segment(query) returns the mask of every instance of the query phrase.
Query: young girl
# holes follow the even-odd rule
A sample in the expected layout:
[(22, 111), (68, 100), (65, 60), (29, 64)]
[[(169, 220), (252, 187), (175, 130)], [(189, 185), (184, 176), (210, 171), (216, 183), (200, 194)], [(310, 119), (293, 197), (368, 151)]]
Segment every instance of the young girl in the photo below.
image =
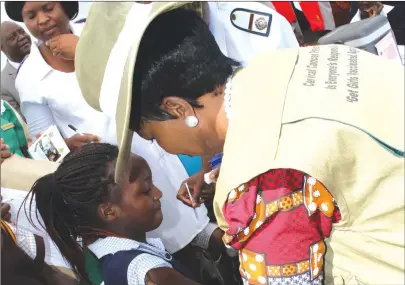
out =
[(100, 262), (101, 275), (105, 285), (118, 284), (136, 285), (143, 284), (173, 284), (196, 285), (191, 275), (166, 252), (160, 239), (146, 239), (146, 232), (153, 230), (161, 224), (163, 218), (160, 201), (162, 194), (152, 183), (151, 171), (145, 160), (138, 156), (132, 155), (128, 161), (125, 173), (119, 184), (114, 183), (114, 174), (118, 151), (117, 147), (107, 144), (88, 144), (79, 150), (67, 156), (55, 172), (39, 179), (33, 186), (31, 204), (34, 199), (47, 231), (78, 276), (84, 279), (88, 279), (85, 263), (85, 257), (87, 248)]

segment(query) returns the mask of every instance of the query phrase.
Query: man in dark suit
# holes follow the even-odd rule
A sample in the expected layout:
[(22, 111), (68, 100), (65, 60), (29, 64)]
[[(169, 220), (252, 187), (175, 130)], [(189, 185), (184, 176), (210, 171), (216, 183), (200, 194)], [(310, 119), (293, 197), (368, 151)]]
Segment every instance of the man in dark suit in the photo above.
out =
[(20, 98), (15, 86), (15, 79), (19, 65), (30, 52), (31, 46), (31, 40), (29, 36), (22, 27), (13, 22), (2, 22), (1, 27), (0, 34), (1, 50), (6, 56), (8, 58), (7, 63), (1, 73), (1, 99), (6, 101), (20, 113)]

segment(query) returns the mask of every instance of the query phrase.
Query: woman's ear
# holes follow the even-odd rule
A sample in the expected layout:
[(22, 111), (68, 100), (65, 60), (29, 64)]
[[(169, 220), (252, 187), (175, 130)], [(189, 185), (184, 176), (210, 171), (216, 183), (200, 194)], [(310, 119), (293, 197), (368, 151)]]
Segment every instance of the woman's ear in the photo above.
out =
[(378, 2), (376, 2), (375, 5), (374, 5), (367, 10), (368, 13), (370, 18), (375, 17), (379, 15), (383, 9), (384, 5), (382, 3)]
[(167, 112), (171, 115), (177, 118), (184, 118), (191, 115), (194, 115), (194, 112), (192, 106), (185, 100), (181, 98), (177, 97), (165, 97), (163, 100), (161, 107)]
[(98, 214), (103, 221), (108, 222), (114, 221), (115, 219), (119, 218), (120, 214), (120, 211), (117, 206), (114, 205), (110, 203), (103, 203), (99, 205), (98, 210)]
[(379, 15), (382, 11), (384, 7), (384, 4), (380, 3), (382, 2), (377, 2), (376, 15)]

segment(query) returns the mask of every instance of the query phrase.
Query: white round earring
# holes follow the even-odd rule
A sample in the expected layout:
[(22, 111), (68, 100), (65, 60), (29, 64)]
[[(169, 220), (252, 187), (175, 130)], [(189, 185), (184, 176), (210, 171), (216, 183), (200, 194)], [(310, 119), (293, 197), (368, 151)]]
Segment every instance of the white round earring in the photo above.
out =
[(185, 123), (188, 127), (193, 128), (197, 126), (199, 122), (198, 118), (194, 116), (188, 116), (187, 118), (186, 116)]

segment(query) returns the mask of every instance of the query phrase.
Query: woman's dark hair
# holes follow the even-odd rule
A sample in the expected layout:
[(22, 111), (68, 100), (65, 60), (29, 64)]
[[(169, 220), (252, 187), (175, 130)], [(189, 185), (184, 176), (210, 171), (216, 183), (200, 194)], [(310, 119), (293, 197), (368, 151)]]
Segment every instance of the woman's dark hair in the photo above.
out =
[(136, 130), (140, 121), (151, 120), (162, 121), (175, 118), (160, 108), (163, 97), (176, 96), (185, 99), (195, 108), (203, 107), (197, 103), (197, 98), (209, 92), (214, 92), (217, 87), (225, 83), (227, 78), (232, 75), (234, 69), (241, 64), (223, 55), (207, 25), (193, 10), (178, 8), (160, 15), (149, 25), (144, 34), (139, 47), (133, 79), (133, 102), (131, 110), (131, 129)]
[[(76, 274), (82, 278), (87, 279), (85, 267), (85, 248), (81, 241), (109, 235), (103, 228), (103, 223), (98, 216), (98, 206), (103, 202), (118, 198), (118, 194), (113, 190), (117, 187), (114, 181), (115, 164), (118, 153), (118, 148), (109, 144), (100, 143), (95, 144), (88, 144), (67, 156), (55, 172), (38, 179), (31, 189), (31, 199), (29, 205), (30, 213), (34, 198), (37, 206), (36, 217), (39, 221), (38, 211), (43, 221), (45, 229), (69, 263)], [(32, 215), (28, 214), (32, 224), (34, 225)], [(28, 202), (26, 197), (24, 205)]]
[(79, 9), (79, 5), (78, 1), (71, 1), (67, 2), (65, 1), (61, 1), (60, 3), (65, 13), (70, 20), (74, 20), (77, 17)]

